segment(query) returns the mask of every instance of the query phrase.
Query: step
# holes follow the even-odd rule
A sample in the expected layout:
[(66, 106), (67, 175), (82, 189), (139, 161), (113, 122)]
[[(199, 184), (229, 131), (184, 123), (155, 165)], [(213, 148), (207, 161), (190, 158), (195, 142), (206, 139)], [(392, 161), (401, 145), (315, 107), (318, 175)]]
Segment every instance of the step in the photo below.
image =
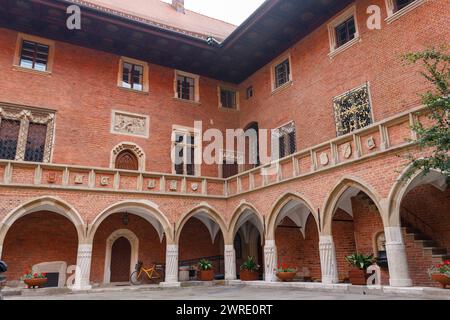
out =
[(414, 236), (414, 240), (418, 240), (431, 241), (432, 239), (426, 235), (424, 234), (419, 233), (415, 233)]
[(425, 248), (434, 248), (439, 247), (439, 246), (436, 241), (432, 240), (415, 240), (416, 243), (421, 243), (421, 245)]

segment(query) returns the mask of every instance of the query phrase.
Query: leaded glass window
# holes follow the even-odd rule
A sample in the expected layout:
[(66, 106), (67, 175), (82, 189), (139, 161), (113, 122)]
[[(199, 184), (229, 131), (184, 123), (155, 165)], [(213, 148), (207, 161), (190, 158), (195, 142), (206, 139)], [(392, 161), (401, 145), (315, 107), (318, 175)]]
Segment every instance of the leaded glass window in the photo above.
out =
[(25, 156), (24, 160), (27, 161), (38, 162), (42, 162), (44, 157), (45, 145), (47, 130), (47, 125), (45, 124), (30, 123), (29, 126), (25, 152)]
[(370, 125), (372, 121), (370, 98), (368, 87), (369, 86), (365, 85), (333, 99), (334, 110), (337, 135), (340, 136)]
[(1, 119), (0, 126), (0, 159), (13, 160), (15, 159), (16, 155), (17, 148), (20, 129), (20, 121), (16, 120), (5, 119)]

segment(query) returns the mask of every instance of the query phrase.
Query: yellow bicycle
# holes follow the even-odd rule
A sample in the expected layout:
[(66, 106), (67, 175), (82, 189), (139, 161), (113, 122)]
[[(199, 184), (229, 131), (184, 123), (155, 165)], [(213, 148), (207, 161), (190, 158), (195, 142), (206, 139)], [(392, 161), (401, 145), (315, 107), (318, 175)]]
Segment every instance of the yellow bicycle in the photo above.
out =
[(136, 265), (135, 267), (135, 271), (131, 274), (130, 278), (130, 282), (134, 285), (139, 285), (143, 283), (145, 278), (146, 277), (142, 275), (146, 275), (149, 281), (152, 282), (158, 282), (158, 280), (162, 280), (164, 271), (163, 267), (161, 265), (157, 265), (155, 264), (148, 268), (143, 267), (143, 262), (139, 261)]

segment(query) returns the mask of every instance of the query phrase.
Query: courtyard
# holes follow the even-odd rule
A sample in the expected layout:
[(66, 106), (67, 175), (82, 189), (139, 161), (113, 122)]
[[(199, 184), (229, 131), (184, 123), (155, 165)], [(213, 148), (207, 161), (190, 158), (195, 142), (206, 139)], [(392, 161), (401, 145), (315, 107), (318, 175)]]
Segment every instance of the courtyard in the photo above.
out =
[(5, 296), (4, 300), (264, 300), (388, 300), (450, 300), (450, 295), (447, 290), (428, 288), (422, 291), (415, 289), (393, 290), (389, 292), (381, 292), (380, 290), (357, 286), (331, 289), (315, 288), (301, 288), (293, 286), (266, 286), (255, 283), (251, 285), (233, 285), (229, 286), (221, 285), (200, 285), (169, 289), (163, 289), (157, 286), (138, 286), (110, 287), (93, 289), (88, 292), (68, 292), (64, 293), (55, 291), (23, 291), (23, 295)]

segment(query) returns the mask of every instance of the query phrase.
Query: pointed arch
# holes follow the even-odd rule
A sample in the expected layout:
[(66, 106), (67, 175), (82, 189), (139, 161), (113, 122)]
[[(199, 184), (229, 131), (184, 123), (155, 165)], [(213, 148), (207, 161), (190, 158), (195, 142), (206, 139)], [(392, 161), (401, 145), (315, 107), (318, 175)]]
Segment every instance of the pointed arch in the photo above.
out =
[[(206, 203), (201, 203), (182, 215), (181, 219), (176, 223), (174, 242), (178, 245), (183, 228), (189, 219), (195, 216), (203, 223), (204, 223), (211, 235), (213, 242), (219, 230), (221, 231), (223, 236), (224, 240), (228, 238), (227, 235), (228, 230), (225, 222), (222, 217), (213, 207)], [(207, 224), (207, 219), (213, 220), (212, 222), (216, 223), (219, 229), (214, 230), (212, 226)]]
[(116, 169), (116, 162), (119, 156), (124, 154), (124, 152), (128, 152), (135, 156), (138, 162), (138, 170), (141, 171), (145, 171), (145, 153), (142, 148), (138, 145), (134, 143), (130, 142), (122, 142), (118, 144), (111, 150), (110, 163), (110, 168), (115, 169)]
[(375, 204), (379, 212), (384, 225), (386, 227), (386, 216), (385, 211), (382, 206), (382, 199), (374, 188), (368, 183), (361, 179), (357, 177), (349, 176), (345, 176), (340, 179), (332, 189), (332, 191), (328, 197), (325, 201), (323, 207), (323, 214), (322, 225), (321, 230), (323, 235), (331, 235), (332, 221), (339, 202), (342, 196), (345, 192), (351, 188), (357, 189), (367, 194)]
[[(279, 218), (281, 212), (286, 205), (292, 202), (296, 202), (303, 206), (313, 216), (319, 231), (319, 224), (318, 215), (310, 201), (306, 199), (300, 194), (294, 193), (289, 192), (284, 194), (277, 199), (272, 207), (268, 218), (266, 221), (266, 239), (274, 240), (275, 236), (275, 232), (277, 225), (277, 221)], [(307, 219), (308, 215), (305, 217), (307, 221)]]
[(63, 200), (57, 197), (47, 196), (35, 198), (17, 207), (8, 214), (0, 223), (0, 245), (2, 244), (10, 227), (19, 219), (29, 214), (41, 211), (47, 211), (61, 215), (70, 220), (77, 230), (78, 240), (79, 243), (84, 243), (86, 236), (86, 224), (76, 209)]
[(138, 216), (148, 221), (155, 229), (158, 233), (161, 243), (165, 235), (167, 244), (173, 243), (173, 229), (171, 226), (169, 221), (163, 213), (159, 210), (158, 205), (150, 201), (144, 200), (126, 200), (112, 205), (103, 210), (93, 221), (89, 226), (87, 237), (92, 243), (96, 232), (102, 222), (112, 214), (125, 211)]
[(244, 223), (251, 220), (253, 224), (259, 232), (262, 239), (264, 234), (264, 220), (262, 216), (255, 206), (250, 203), (243, 201), (237, 207), (233, 212), (231, 220), (228, 226), (229, 234), (230, 238), (228, 239), (228, 243), (232, 243), (235, 236), (239, 229)]
[(402, 200), (408, 193), (410, 191), (416, 187), (423, 184), (431, 184), (441, 190), (445, 189), (447, 182), (445, 176), (438, 170), (431, 169), (429, 173), (425, 176), (422, 170), (416, 172), (408, 178), (407, 173), (412, 169), (412, 164), (403, 170), (390, 190), (388, 198), (387, 223), (391, 226), (400, 226), (400, 208)]

